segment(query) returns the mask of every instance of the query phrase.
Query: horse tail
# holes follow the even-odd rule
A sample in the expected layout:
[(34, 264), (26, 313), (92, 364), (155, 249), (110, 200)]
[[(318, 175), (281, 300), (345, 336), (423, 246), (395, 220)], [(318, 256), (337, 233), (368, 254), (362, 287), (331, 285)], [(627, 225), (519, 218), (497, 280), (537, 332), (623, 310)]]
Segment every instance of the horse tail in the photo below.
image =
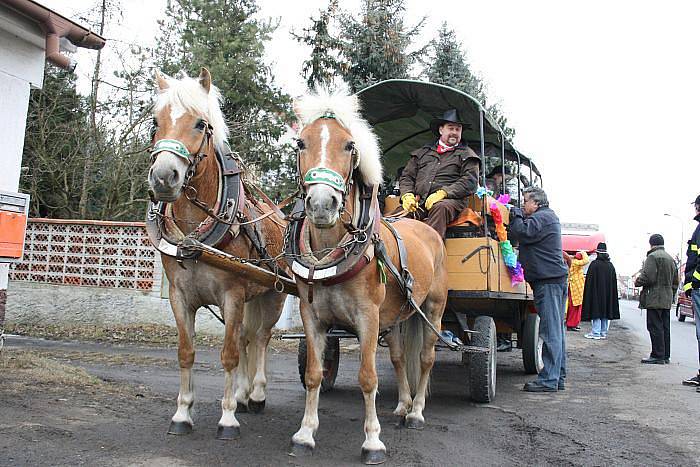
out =
[(416, 312), (410, 318), (401, 324), (402, 345), (404, 350), (407, 377), (412, 397), (416, 393), (420, 379), (421, 373), (421, 351), (423, 347), (423, 323)]

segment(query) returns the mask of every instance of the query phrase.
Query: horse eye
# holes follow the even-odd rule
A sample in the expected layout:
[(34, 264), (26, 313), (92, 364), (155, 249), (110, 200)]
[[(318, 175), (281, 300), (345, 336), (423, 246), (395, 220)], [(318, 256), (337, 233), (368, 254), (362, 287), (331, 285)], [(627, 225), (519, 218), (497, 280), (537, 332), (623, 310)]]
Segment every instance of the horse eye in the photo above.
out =
[(200, 119), (199, 119), (195, 127), (196, 129), (201, 131), (205, 129), (205, 124), (204, 120)]
[(305, 149), (305, 144), (303, 140), (301, 139), (297, 139), (296, 141), (297, 147), (300, 151), (301, 150)]
[(345, 149), (346, 151), (351, 152), (354, 150), (355, 146), (354, 142), (351, 141), (346, 144)]

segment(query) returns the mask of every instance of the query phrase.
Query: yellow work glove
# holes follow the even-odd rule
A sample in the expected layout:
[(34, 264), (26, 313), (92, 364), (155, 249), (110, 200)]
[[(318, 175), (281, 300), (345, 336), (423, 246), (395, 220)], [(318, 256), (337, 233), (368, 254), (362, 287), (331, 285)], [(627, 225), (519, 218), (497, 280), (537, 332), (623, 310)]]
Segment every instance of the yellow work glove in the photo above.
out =
[(405, 211), (411, 213), (417, 211), (418, 203), (413, 193), (406, 193), (401, 197), (401, 201), (402, 207)]
[(435, 192), (427, 197), (425, 204), (426, 209), (429, 210), (433, 207), (434, 204), (446, 198), (447, 194), (444, 190), (440, 189)]

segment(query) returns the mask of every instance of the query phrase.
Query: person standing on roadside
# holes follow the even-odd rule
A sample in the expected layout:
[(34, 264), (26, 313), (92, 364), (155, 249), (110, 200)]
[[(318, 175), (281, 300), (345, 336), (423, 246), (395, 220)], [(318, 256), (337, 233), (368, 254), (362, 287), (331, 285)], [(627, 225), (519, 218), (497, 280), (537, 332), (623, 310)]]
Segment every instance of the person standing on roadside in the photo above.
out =
[(598, 340), (607, 338), (610, 320), (620, 319), (616, 272), (607, 252), (607, 245), (601, 241), (596, 248), (597, 257), (590, 265), (586, 275), (582, 307), (582, 321), (591, 321), (592, 328), (591, 332), (584, 335), (585, 338)]
[(542, 356), (544, 365), (536, 380), (525, 384), (523, 390), (529, 392), (554, 392), (565, 389), (566, 367), (566, 349), (564, 325), (564, 310), (567, 297), (567, 270), (562, 255), (561, 225), (554, 211), (550, 209), (546, 194), (540, 187), (529, 187), (524, 190), (524, 200), (522, 208), (511, 208), (509, 232), (520, 244), (519, 259), (523, 267), (525, 278), (532, 288), (533, 292), (535, 307), (540, 318), (540, 336), (543, 340)]
[(635, 280), (635, 287), (642, 287), (639, 303), (639, 308), (647, 310), (647, 329), (650, 335), (651, 343), (651, 352), (649, 358), (643, 358), (641, 362), (647, 364), (659, 364), (670, 363), (670, 309), (673, 303), (675, 292), (678, 288), (679, 280), (675, 260), (664, 250), (664, 238), (659, 234), (654, 234), (649, 238), (650, 249), (644, 262), (641, 273)]
[(568, 306), (566, 320), (567, 331), (580, 331), (579, 325), (581, 320), (581, 309), (582, 305), (585, 280), (583, 269), (589, 262), (589, 257), (585, 251), (581, 251), (576, 253), (569, 266), (569, 277), (568, 282), (569, 286), (568, 295)]
[(685, 277), (683, 289), (684, 293), (691, 298), (694, 310), (694, 318), (696, 329), (696, 336), (698, 344), (698, 349), (699, 369), (697, 375), (682, 382), (685, 385), (697, 386), (697, 392), (700, 393), (700, 291), (700, 259), (699, 255), (700, 251), (700, 195), (698, 195), (694, 202), (696, 214), (694, 218), (699, 223), (688, 243), (687, 258), (685, 269)]

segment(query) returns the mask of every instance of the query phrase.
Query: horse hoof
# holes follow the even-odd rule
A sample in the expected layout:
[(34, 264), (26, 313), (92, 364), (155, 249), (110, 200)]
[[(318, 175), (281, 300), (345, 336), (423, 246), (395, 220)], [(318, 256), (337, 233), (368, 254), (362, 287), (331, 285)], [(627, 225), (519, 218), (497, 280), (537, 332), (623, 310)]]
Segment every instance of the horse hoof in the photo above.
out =
[(263, 412), (265, 407), (265, 400), (259, 401), (254, 401), (253, 399), (249, 399), (247, 408), (250, 413), (253, 413), (258, 414)]
[(169, 428), (167, 433), (171, 435), (186, 435), (192, 433), (193, 427), (191, 423), (185, 422), (179, 422), (171, 421)]
[(310, 445), (298, 443), (292, 441), (289, 454), (290, 456), (299, 457), (308, 457), (313, 455), (314, 448)]
[(236, 413), (248, 413), (248, 407), (246, 403), (238, 401), (237, 404), (236, 409)]
[(405, 426), (410, 429), (420, 430), (424, 429), (425, 423), (425, 422), (417, 418), (406, 417)]
[(387, 458), (386, 451), (384, 450), (371, 450), (363, 448), (361, 456), (363, 464), (372, 465), (380, 464), (385, 462)]
[(223, 426), (219, 425), (217, 429), (217, 434), (216, 438), (220, 440), (234, 440), (240, 438), (240, 427), (236, 426)]

